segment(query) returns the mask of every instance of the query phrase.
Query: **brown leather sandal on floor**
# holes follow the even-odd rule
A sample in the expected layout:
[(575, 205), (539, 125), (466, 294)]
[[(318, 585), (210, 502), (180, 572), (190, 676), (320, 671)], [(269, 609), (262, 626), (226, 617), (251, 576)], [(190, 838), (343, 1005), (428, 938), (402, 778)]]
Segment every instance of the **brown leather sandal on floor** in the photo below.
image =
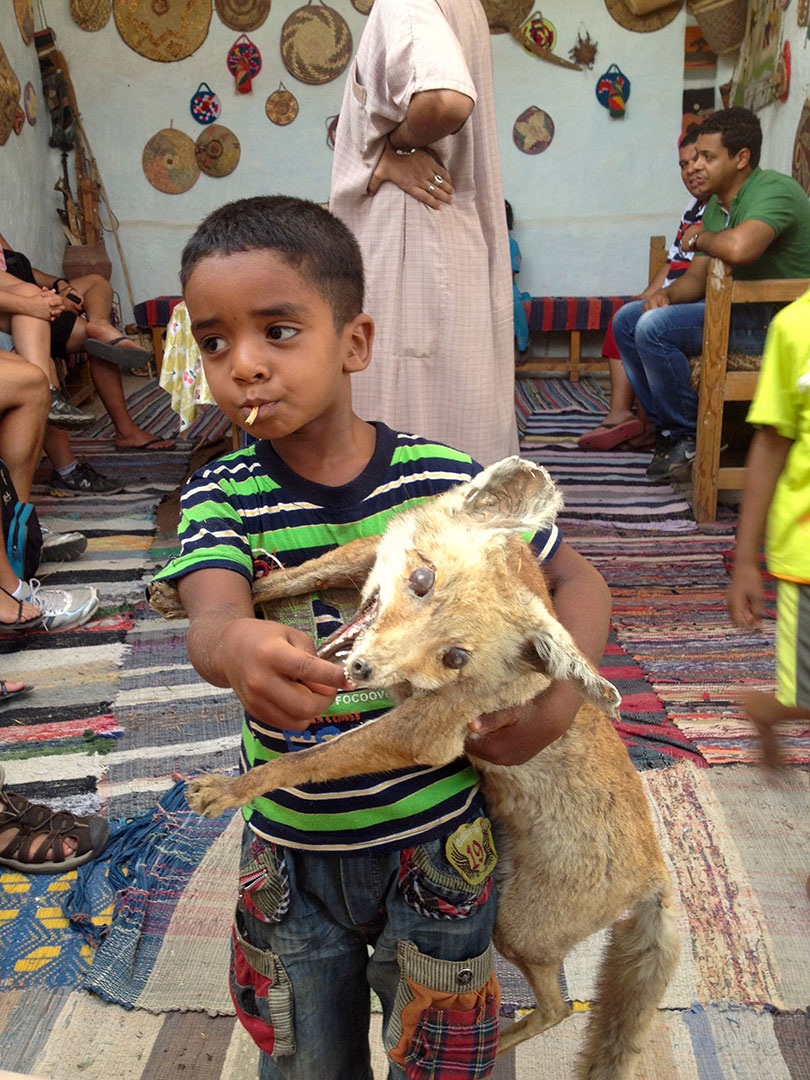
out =
[[(78, 817), (67, 811), (54, 811), (44, 805), (32, 803), (23, 796), (6, 791), (4, 787), (4, 769), (0, 765), (0, 833), (12, 828), (17, 831), (0, 850), (0, 866), (20, 873), (33, 874), (61, 874), (78, 867), (101, 854), (109, 837), (109, 824), (100, 814)], [(77, 845), (75, 852), (66, 854), (63, 842), (68, 838), (76, 839)], [(43, 834), (33, 853), (29, 854), (33, 838)], [(45, 857), (50, 849), (50, 858)]]

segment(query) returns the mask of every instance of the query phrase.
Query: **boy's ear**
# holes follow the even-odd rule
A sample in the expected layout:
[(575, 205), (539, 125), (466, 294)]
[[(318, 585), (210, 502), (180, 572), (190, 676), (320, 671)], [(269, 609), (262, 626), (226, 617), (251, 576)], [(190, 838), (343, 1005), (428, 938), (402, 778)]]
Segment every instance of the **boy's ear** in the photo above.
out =
[(372, 317), (364, 313), (359, 313), (343, 327), (343, 337), (345, 350), (343, 368), (344, 372), (349, 373), (359, 372), (365, 369), (370, 362), (375, 329)]

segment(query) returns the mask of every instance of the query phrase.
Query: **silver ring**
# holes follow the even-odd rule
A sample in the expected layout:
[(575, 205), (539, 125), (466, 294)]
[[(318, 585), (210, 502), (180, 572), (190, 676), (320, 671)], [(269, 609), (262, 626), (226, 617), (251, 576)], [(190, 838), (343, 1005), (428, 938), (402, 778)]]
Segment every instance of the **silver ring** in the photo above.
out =
[(429, 184), (427, 188), (427, 192), (431, 194), (435, 191), (435, 185), (431, 183), (432, 184)]
[(435, 184), (440, 185), (443, 183), (443, 177), (437, 174), (435, 174), (433, 179), (434, 179)]

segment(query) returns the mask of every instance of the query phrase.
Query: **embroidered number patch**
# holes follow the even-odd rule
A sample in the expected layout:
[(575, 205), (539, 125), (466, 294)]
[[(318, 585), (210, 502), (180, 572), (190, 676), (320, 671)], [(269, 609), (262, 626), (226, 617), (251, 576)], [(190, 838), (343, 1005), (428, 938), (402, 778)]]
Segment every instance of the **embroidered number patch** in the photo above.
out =
[(475, 821), (462, 825), (448, 837), (445, 847), (446, 858), (469, 885), (478, 886), (492, 873), (498, 861), (489, 820), (480, 816)]

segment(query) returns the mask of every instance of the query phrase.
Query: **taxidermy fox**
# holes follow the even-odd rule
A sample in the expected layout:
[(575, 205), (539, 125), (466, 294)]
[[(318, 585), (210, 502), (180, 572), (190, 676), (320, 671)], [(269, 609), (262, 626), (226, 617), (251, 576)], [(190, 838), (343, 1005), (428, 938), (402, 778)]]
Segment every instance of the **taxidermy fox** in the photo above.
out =
[[(657, 843), (642, 784), (606, 713), (618, 714), (619, 692), (593, 670), (554, 615), (542, 570), (520, 535), (552, 524), (562, 500), (544, 469), (512, 457), (492, 466), (473, 479), (396, 517), (382, 537), (355, 541), (296, 568), (273, 572), (253, 586), (256, 602), (364, 582), (360, 612), (321, 647), (319, 655), (343, 660), (348, 678), (358, 687), (386, 687), (398, 703), (388, 714), (324, 743), (265, 763), (234, 779), (208, 774), (188, 782), (187, 803), (202, 815), (216, 816), (272, 789), (418, 765), (442, 765), (466, 752), (479, 770), (499, 849), (496, 949), (522, 971), (536, 995), (537, 1008), (501, 1034), (499, 1053), (557, 1023), (569, 1014), (557, 981), (562, 960), (574, 945), (608, 925), (613, 927), (601, 967), (580, 1073), (587, 1080), (631, 1080), (645, 1035), (678, 961), (678, 942), (668, 875)], [(556, 679), (571, 679), (585, 700), (568, 732), (529, 761), (518, 766), (500, 766), (475, 758), (467, 724), (478, 715), (528, 702)]]

